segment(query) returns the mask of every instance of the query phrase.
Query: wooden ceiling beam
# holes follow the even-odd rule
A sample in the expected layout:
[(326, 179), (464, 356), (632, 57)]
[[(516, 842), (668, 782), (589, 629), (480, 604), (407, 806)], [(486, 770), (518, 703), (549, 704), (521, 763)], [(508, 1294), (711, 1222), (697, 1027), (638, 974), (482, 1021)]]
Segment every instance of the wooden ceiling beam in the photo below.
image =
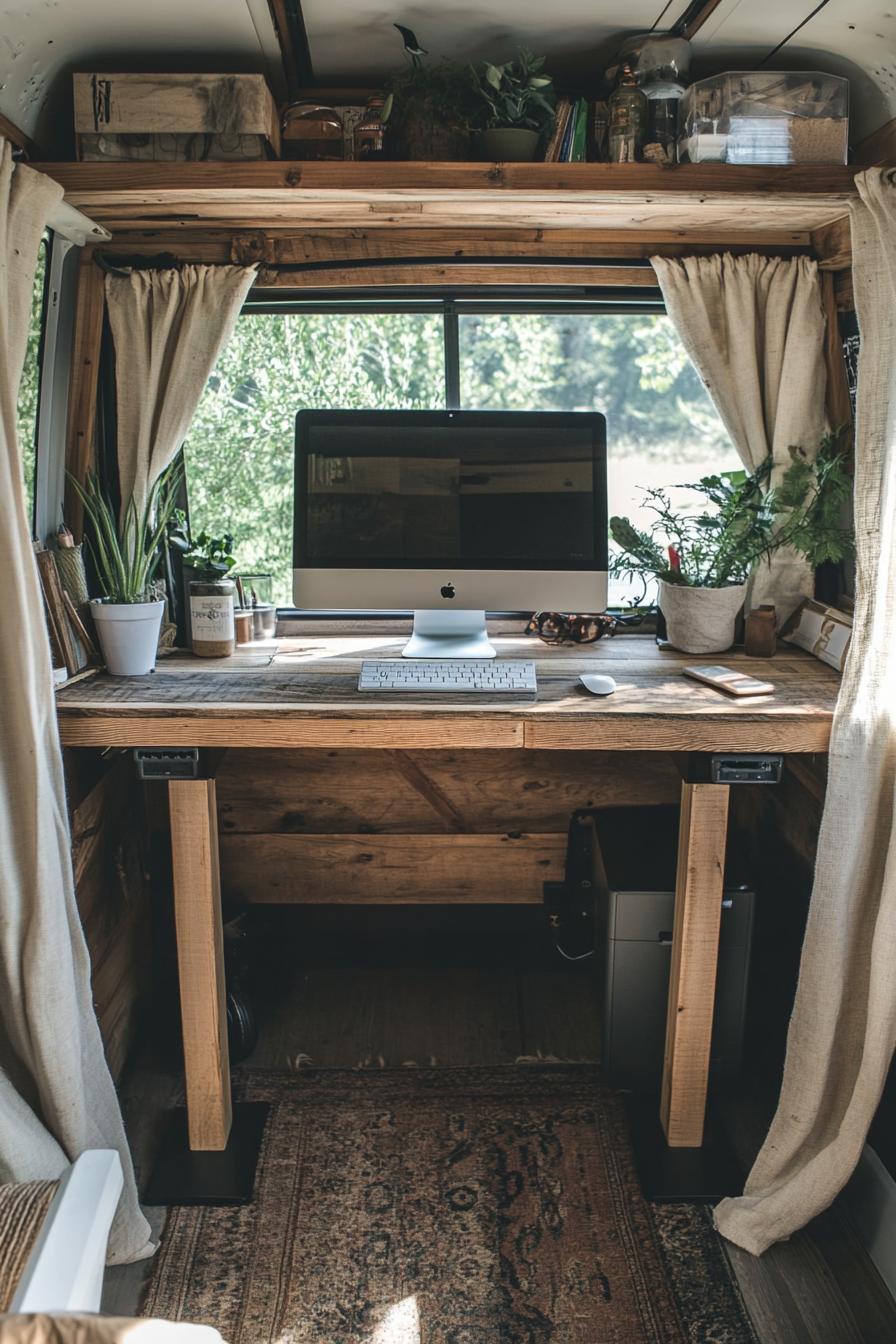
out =
[(303, 85), (310, 85), (313, 80), (313, 70), (307, 34), (300, 0), (267, 0), (281, 52), (290, 99), (297, 99)]
[(32, 160), (39, 160), (46, 157), (35, 142), (4, 116), (0, 113), (0, 136), (8, 140), (18, 149), (22, 151)]
[(407, 264), (396, 261), (393, 265), (381, 267), (350, 266), (309, 271), (290, 268), (260, 268), (257, 286), (295, 290), (328, 288), (415, 287), (534, 286), (639, 289), (657, 290), (656, 275), (651, 267), (594, 266), (584, 265), (560, 266), (522, 261), (518, 264), (481, 264), (467, 265)]
[(848, 268), (852, 266), (851, 224), (849, 214), (844, 216), (811, 232), (812, 247), (818, 259), (820, 269), (824, 271), (836, 271)]
[[(231, 259), (238, 264), (295, 265), (418, 257), (445, 262), (452, 258), (469, 263), (470, 259), (516, 257), (530, 261), (560, 259), (615, 260), (648, 258), (659, 249), (666, 255), (692, 253), (695, 242), (676, 232), (635, 233), (609, 230), (496, 230), (408, 229), (370, 230), (370, 232), (339, 230), (271, 232), (254, 231), (233, 236)], [(697, 243), (704, 252), (735, 249), (750, 251), (762, 246), (791, 254), (811, 248), (810, 234), (798, 231), (773, 233), (766, 234), (727, 235)]]
[(854, 147), (855, 169), (877, 166), (896, 166), (896, 120), (891, 120), (867, 137)]
[(673, 34), (690, 40), (699, 31), (719, 6), (722, 0), (693, 0), (669, 31)]
[(327, 230), (311, 233), (295, 230), (234, 234), (232, 229), (195, 229), (175, 231), (144, 229), (117, 232), (102, 254), (121, 263), (169, 254), (186, 263), (262, 265), (267, 268), (283, 264), (331, 263), (334, 270), (338, 264), (381, 259), (405, 260), (437, 256), (444, 262), (454, 256), (540, 262), (553, 258), (581, 258), (589, 262), (639, 260), (659, 255), (670, 257), (711, 255), (722, 251), (737, 255), (752, 253), (785, 257), (810, 254), (813, 250), (809, 232), (774, 232), (701, 238), (699, 242), (678, 232), (492, 230), (486, 235), (467, 230), (403, 229), (363, 231)]
[(520, 229), (671, 233), (693, 243), (742, 235), (801, 233), (827, 225), (845, 214), (856, 191), (853, 170), (843, 167), (689, 165), (670, 169), (644, 164), (484, 164), (436, 162), (367, 164), (254, 162), (185, 164), (36, 164), (62, 184), (69, 202), (112, 231), (232, 228), (234, 232), (275, 229), (311, 232), (344, 229), (363, 232), (401, 228), (468, 229), (488, 237), (492, 230)]
[(165, 200), (176, 200), (181, 209), (189, 209), (188, 202), (235, 201), (251, 192), (259, 202), (272, 192), (300, 198), (311, 192), (334, 193), (339, 199), (351, 194), (373, 200), (386, 193), (405, 192), (420, 200), (426, 192), (485, 193), (498, 197), (511, 193), (549, 194), (556, 199), (577, 199), (599, 193), (602, 199), (651, 206), (668, 199), (690, 197), (695, 205), (709, 205), (717, 197), (738, 197), (772, 209), (789, 201), (798, 206), (815, 197), (836, 197), (845, 203), (857, 194), (852, 166), (690, 164), (668, 167), (646, 164), (475, 163), (438, 161), (381, 163), (260, 161), (254, 162), (156, 163), (43, 163), (38, 166), (61, 183), (72, 200), (99, 197), (156, 205), (161, 212)]

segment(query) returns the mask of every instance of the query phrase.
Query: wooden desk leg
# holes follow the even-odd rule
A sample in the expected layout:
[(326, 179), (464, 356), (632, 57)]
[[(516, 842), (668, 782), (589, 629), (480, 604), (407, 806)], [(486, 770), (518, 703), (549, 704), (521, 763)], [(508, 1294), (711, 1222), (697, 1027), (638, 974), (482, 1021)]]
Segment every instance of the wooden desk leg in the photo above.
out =
[(701, 1147), (703, 1137), (723, 890), (729, 787), (725, 785), (683, 783), (682, 793), (669, 1001), (660, 1117), (669, 1147)]
[(169, 792), (176, 929), (185, 1063), (189, 1140), (191, 1150), (223, 1150), (227, 1145), (232, 1116), (227, 1030), (215, 780), (169, 781)]

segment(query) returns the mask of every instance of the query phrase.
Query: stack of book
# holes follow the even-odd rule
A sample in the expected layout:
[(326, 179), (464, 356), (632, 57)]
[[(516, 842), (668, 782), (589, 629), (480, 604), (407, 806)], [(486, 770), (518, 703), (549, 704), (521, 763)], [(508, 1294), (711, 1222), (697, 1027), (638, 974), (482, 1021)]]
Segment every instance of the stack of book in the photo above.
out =
[(555, 126), (545, 154), (545, 162), (584, 162), (586, 153), (587, 102), (584, 98), (574, 99), (563, 97), (558, 100), (556, 112)]

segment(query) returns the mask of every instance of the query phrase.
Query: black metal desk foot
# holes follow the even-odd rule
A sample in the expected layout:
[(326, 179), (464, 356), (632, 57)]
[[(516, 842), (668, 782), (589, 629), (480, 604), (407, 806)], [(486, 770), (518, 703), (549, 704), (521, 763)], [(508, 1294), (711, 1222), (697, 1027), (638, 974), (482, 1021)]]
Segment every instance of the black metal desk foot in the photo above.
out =
[(668, 1146), (659, 1117), (659, 1099), (625, 1097), (626, 1107), (642, 1192), (648, 1201), (660, 1203), (683, 1202), (716, 1202), (725, 1197), (742, 1194), (745, 1177), (715, 1117), (708, 1112), (703, 1145), (698, 1148), (677, 1148)]
[(189, 1148), (186, 1107), (177, 1107), (173, 1113), (154, 1167), (142, 1197), (145, 1205), (225, 1206), (251, 1203), (262, 1137), (270, 1108), (267, 1102), (234, 1103), (232, 1126), (226, 1149), (219, 1151), (196, 1151)]

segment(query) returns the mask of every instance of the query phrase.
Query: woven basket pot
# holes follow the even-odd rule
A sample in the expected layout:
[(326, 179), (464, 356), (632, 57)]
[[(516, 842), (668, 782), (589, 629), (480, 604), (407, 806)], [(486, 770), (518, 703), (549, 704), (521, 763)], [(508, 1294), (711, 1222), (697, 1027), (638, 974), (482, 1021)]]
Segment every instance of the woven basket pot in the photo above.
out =
[(659, 605), (666, 622), (668, 640), (674, 648), (685, 653), (704, 654), (722, 652), (730, 648), (734, 640), (736, 618), (745, 601), (746, 584), (717, 588), (702, 588), (669, 584), (659, 580)]

